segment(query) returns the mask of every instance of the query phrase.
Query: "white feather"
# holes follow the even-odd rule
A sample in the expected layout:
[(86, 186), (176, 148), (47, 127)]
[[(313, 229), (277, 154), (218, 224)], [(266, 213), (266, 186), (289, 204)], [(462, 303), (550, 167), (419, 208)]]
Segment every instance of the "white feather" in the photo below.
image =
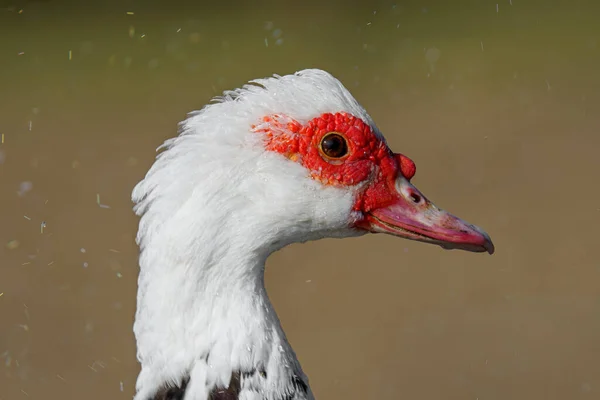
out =
[[(141, 217), (137, 239), (141, 249), (137, 311), (134, 327), (141, 367), (135, 400), (145, 400), (167, 382), (178, 383), (183, 376), (191, 376), (185, 400), (206, 400), (210, 391), (216, 387), (227, 387), (233, 371), (265, 369), (266, 378), (258, 376), (243, 380), (240, 398), (245, 400), (278, 399), (285, 393), (291, 393), (290, 378), (295, 374), (307, 381), (264, 289), (264, 262), (270, 254), (288, 244), (327, 237), (342, 237), (360, 234), (349, 227), (355, 218), (351, 210), (356, 190), (325, 186), (312, 179), (304, 168), (276, 153), (265, 151), (262, 138), (250, 129), (264, 116), (278, 113), (289, 116), (303, 124), (325, 112), (347, 112), (363, 119), (380, 135), (371, 118), (337, 79), (321, 70), (304, 70), (293, 75), (257, 80), (241, 89), (226, 93), (215, 102), (192, 114), (181, 125), (181, 135), (165, 142), (159, 155), (147, 175), (134, 189), (135, 212)], [(306, 400), (314, 398), (309, 390)], [(259, 394), (250, 387), (260, 388)]]

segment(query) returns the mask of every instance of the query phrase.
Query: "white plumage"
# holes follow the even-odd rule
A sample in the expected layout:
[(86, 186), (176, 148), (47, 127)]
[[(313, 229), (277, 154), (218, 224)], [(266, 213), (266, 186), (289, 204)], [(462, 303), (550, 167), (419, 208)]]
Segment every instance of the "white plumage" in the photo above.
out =
[(367, 113), (337, 79), (321, 70), (304, 70), (293, 75), (257, 80), (241, 89), (229, 92), (215, 102), (192, 114), (182, 123), (180, 136), (165, 141), (161, 153), (146, 176), (134, 189), (135, 212), (141, 216), (137, 240), (141, 250), (137, 311), (134, 327), (141, 366), (135, 400), (150, 400), (166, 385), (178, 386), (188, 379), (184, 400), (206, 400), (214, 390), (229, 388), (232, 377), (241, 372), (236, 398), (247, 400), (313, 400), (307, 380), (287, 340), (264, 288), (264, 267), (266, 258), (273, 252), (291, 243), (330, 237), (346, 237), (367, 233), (352, 225), (362, 216), (352, 206), (366, 183), (351, 186), (325, 185), (309, 176), (305, 167), (265, 148), (265, 139), (251, 130), (263, 117), (276, 113), (290, 117), (302, 124), (323, 113), (345, 112), (364, 120), (379, 138), (383, 137)]

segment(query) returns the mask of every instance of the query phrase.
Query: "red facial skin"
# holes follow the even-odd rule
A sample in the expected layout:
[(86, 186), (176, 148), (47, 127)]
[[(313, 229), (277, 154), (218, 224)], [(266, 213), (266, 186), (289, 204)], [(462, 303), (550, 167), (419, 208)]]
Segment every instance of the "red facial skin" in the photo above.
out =
[[(393, 153), (382, 138), (375, 134), (370, 125), (348, 113), (339, 112), (334, 114), (326, 113), (309, 121), (304, 125), (284, 115), (277, 114), (264, 117), (258, 124), (252, 127), (254, 132), (265, 135), (267, 149), (281, 154), (305, 167), (312, 177), (326, 185), (346, 187), (359, 186), (353, 209), (361, 216), (354, 223), (355, 228), (373, 232), (386, 233), (410, 239), (437, 244), (445, 248), (456, 248), (470, 251), (494, 253), (494, 247), (488, 234), (479, 228), (438, 208), (423, 196), (410, 182), (416, 171), (414, 162), (404, 155)], [(347, 152), (339, 158), (329, 157), (321, 148), (322, 139), (332, 132), (345, 138)]]
[[(384, 207), (394, 202), (398, 198), (394, 185), (399, 172), (409, 181), (414, 175), (416, 170), (414, 162), (404, 155), (392, 153), (387, 144), (374, 133), (371, 127), (359, 118), (349, 114), (340, 112), (335, 114), (327, 113), (311, 120), (305, 125), (281, 115), (268, 116), (263, 118), (264, 123), (254, 127), (254, 131), (264, 133), (267, 137), (267, 149), (282, 154), (306, 167), (311, 173), (312, 177), (326, 184), (337, 186), (354, 186), (373, 178), (358, 196), (354, 205), (354, 210), (366, 213), (373, 209)], [(330, 159), (320, 149), (320, 143), (324, 136), (332, 131), (346, 138), (349, 153), (338, 159)]]

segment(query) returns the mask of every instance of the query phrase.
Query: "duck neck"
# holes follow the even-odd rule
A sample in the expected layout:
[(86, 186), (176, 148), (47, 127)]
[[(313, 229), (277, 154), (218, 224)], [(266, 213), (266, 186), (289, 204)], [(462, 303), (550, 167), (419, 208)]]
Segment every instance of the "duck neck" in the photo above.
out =
[(142, 367), (138, 379), (136, 400), (147, 400), (167, 384), (186, 385), (186, 398), (207, 399), (214, 390), (232, 388), (239, 394), (242, 390), (272, 392), (268, 398), (278, 399), (277, 393), (289, 393), (299, 388), (308, 391), (306, 378), (287, 340), (265, 290), (264, 281), (264, 270), (266, 255), (244, 250), (233, 241), (197, 250), (192, 256), (174, 243), (164, 243), (153, 248), (147, 244), (141, 253), (137, 311), (134, 327), (138, 348), (138, 358)]

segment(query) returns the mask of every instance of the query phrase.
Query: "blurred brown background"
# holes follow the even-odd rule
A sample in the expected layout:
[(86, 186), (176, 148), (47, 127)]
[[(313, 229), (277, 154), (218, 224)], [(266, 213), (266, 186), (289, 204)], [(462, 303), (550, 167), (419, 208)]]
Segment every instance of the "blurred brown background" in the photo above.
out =
[(457, 252), (380, 235), (291, 246), (268, 260), (267, 287), (318, 399), (378, 399), (567, 400), (600, 398), (600, 207), (598, 177), (600, 170), (600, 3), (592, 1), (477, 0), (465, 1), (175, 1), (125, 1), (81, 2), (54, 0), (0, 2), (0, 251), (0, 399), (131, 399), (138, 368), (132, 332), (137, 272), (136, 219), (131, 210), (130, 191), (152, 163), (157, 145), (176, 132), (176, 123), (223, 90), (238, 87), (249, 79), (314, 67), (325, 68), (341, 79), (373, 116), (395, 150), (411, 156), (417, 163), (416, 185), (437, 204), (489, 231), (497, 247), (495, 256)]

